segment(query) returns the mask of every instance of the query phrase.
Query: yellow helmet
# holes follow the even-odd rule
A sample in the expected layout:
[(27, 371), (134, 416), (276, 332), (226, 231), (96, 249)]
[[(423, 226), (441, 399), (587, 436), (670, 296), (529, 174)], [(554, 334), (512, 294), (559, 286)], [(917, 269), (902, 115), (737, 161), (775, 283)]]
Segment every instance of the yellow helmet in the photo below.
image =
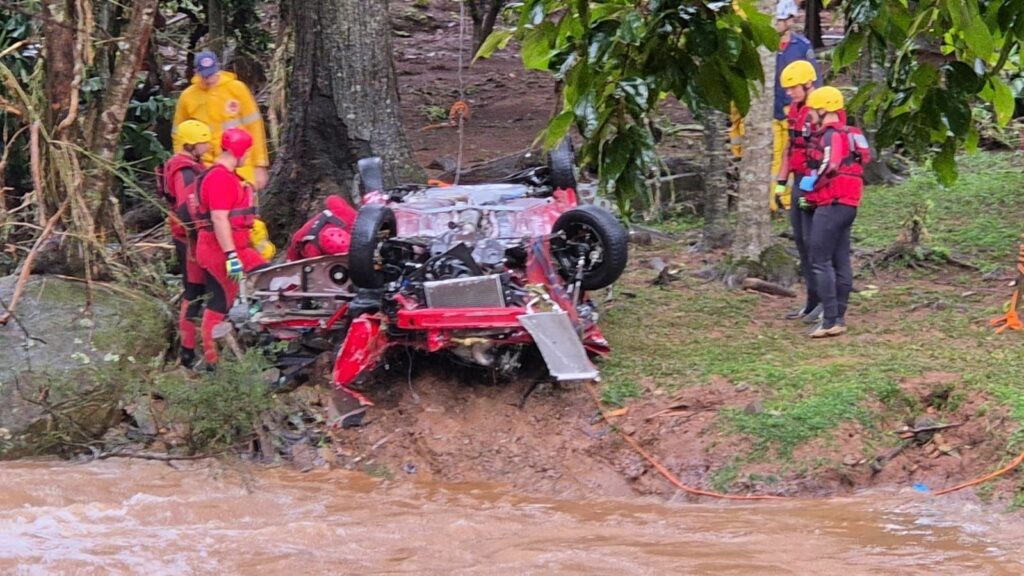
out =
[(255, 219), (250, 230), (250, 243), (260, 254), (263, 259), (268, 262), (272, 260), (276, 253), (276, 247), (269, 239), (268, 230), (265, 223), (260, 219)]
[(783, 88), (788, 88), (811, 83), (817, 80), (817, 74), (814, 65), (808, 61), (804, 60), (797, 60), (787, 65), (782, 71), (780, 77), (780, 83)]
[(212, 134), (210, 128), (203, 122), (196, 120), (187, 120), (178, 125), (177, 130), (177, 135), (181, 143), (185, 145), (193, 145), (203, 143), (207, 143), (212, 141)]
[(823, 109), (827, 112), (835, 112), (843, 109), (845, 104), (843, 95), (839, 90), (833, 87), (827, 86), (815, 90), (811, 92), (806, 101), (807, 106), (813, 109)]

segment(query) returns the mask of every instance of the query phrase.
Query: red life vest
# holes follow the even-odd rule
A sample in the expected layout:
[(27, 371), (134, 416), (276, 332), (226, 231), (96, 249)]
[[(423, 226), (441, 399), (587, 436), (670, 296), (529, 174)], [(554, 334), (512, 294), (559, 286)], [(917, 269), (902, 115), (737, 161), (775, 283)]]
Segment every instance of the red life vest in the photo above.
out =
[[(812, 169), (818, 170), (818, 178), (813, 192), (807, 195), (808, 201), (818, 205), (823, 205), (835, 202), (858, 207), (863, 189), (863, 178), (864, 168), (871, 160), (871, 149), (865, 136), (859, 128), (840, 123), (827, 125), (816, 132), (812, 145), (808, 150), (808, 166)], [(832, 146), (830, 153), (840, 160), (837, 162), (824, 158), (827, 146)], [(837, 131), (842, 138), (835, 138)], [(822, 166), (828, 160), (830, 166)]]
[[(172, 157), (161, 167), (157, 169), (157, 191), (170, 209), (168, 219), (173, 237), (183, 239), (186, 235), (186, 228), (180, 214), (180, 209), (187, 201), (188, 197), (204, 170), (203, 164), (185, 154), (177, 154)], [(178, 174), (182, 176), (183, 186), (176, 185)]]
[(794, 103), (790, 105), (787, 115), (787, 121), (789, 129), (790, 148), (788, 162), (790, 171), (794, 172), (799, 176), (805, 175), (809, 170), (806, 164), (807, 156), (807, 150), (810, 146), (813, 133), (812, 124), (808, 117), (809, 108), (801, 104)]
[[(198, 181), (193, 192), (188, 198), (187, 207), (193, 225), (198, 229), (212, 229), (212, 223), (207, 195), (208, 176), (215, 170), (228, 170), (223, 165), (215, 164), (210, 169), (206, 171)], [(249, 230), (257, 216), (257, 210), (253, 203), (253, 190), (251, 186), (240, 179), (234, 173), (230, 173), (232, 177), (237, 178), (242, 189), (242, 197), (237, 206), (228, 212), (229, 220), (233, 230)]]

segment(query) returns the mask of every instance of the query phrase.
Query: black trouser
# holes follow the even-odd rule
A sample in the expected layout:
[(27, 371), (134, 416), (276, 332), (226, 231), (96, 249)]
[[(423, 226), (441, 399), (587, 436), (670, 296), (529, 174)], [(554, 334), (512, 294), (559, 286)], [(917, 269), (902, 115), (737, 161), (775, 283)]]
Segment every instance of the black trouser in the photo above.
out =
[(809, 253), (818, 294), (823, 304), (825, 321), (835, 321), (845, 316), (853, 283), (851, 259), (851, 229), (857, 213), (856, 207), (839, 204), (818, 207), (814, 212), (810, 238)]
[(809, 256), (809, 248), (812, 226), (812, 220), (813, 212), (802, 210), (799, 206), (799, 199), (806, 193), (798, 188), (799, 177), (796, 177), (792, 192), (792, 199), (790, 211), (790, 221), (794, 238), (799, 255), (800, 267), (805, 283), (807, 296), (805, 307), (806, 312), (812, 310), (821, 302), (816, 287), (816, 283)]
[(184, 289), (183, 299), (189, 301), (188, 313), (187, 317), (191, 319), (199, 319), (203, 303), (201, 297), (205, 294), (206, 289), (204, 284), (190, 283), (188, 279), (187, 247), (186, 243), (175, 239), (173, 243), (181, 271), (183, 287)]

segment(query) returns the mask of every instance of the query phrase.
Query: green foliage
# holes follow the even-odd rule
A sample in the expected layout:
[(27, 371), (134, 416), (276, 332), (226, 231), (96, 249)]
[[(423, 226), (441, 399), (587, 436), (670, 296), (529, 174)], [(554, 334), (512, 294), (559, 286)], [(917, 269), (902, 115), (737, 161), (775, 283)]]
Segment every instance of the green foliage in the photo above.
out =
[(448, 119), (448, 110), (443, 107), (435, 105), (422, 105), (419, 109), (420, 111), (428, 121), (433, 123), (442, 122)]
[[(949, 184), (958, 177), (955, 154), (961, 146), (977, 144), (979, 128), (971, 111), (972, 103), (983, 102), (989, 105), (1000, 125), (1006, 125), (1014, 111), (1014, 92), (1004, 76), (1009, 67), (1020, 64), (1020, 49), (1024, 36), (1024, 0), (922, 0), (914, 3), (892, 0), (849, 0), (844, 3), (849, 33), (833, 52), (833, 63), (839, 70), (852, 64), (866, 44), (874, 47), (874, 57), (886, 71), (886, 82), (870, 82), (861, 87), (850, 105), (870, 123), (879, 127), (876, 143), (881, 147), (898, 145), (918, 156), (931, 155), (933, 169), (942, 183)], [(936, 46), (950, 60), (940, 64), (926, 46)]]
[[(512, 8), (520, 17), (513, 35), (519, 40), (524, 67), (551, 72), (564, 85), (562, 111), (549, 125), (542, 138), (548, 148), (562, 139), (574, 125), (586, 139), (580, 154), (584, 163), (598, 166), (602, 192), (613, 194), (624, 215), (631, 210), (630, 200), (645, 190), (647, 178), (654, 173), (655, 154), (650, 118), (666, 95), (672, 95), (696, 111), (712, 107), (728, 112), (733, 105), (745, 115), (756, 83), (764, 80), (757, 48), (774, 49), (779, 41), (770, 17), (756, 12), (752, 0), (737, 1), (738, 8), (724, 0), (697, 3), (659, 0), (641, 4), (619, 0), (572, 2), (565, 0), (528, 0)], [(509, 42), (509, 32), (498, 30), (485, 41), (477, 57), (486, 57)]]
[(272, 406), (272, 400), (262, 374), (270, 365), (259, 350), (251, 350), (240, 360), (222, 359), (215, 374), (197, 380), (184, 377), (181, 372), (164, 373), (157, 377), (151, 392), (163, 398), (167, 406), (165, 414), (170, 421), (188, 425), (188, 445), (194, 450), (206, 450), (232, 447), (250, 437), (261, 414)]
[(624, 406), (628, 399), (640, 397), (643, 392), (642, 388), (633, 380), (623, 379), (616, 379), (615, 381), (606, 384), (602, 392), (601, 399), (603, 403), (614, 405), (619, 407)]

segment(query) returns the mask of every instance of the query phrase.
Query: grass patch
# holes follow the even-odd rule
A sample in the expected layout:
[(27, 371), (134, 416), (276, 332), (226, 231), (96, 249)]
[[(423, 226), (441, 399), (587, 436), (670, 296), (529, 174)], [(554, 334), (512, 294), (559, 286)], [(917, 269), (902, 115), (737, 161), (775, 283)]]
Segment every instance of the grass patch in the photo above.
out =
[(1019, 156), (1009, 153), (977, 153), (959, 158), (960, 178), (953, 186), (945, 187), (938, 183), (930, 169), (925, 167), (915, 169), (904, 183), (891, 187), (873, 186), (867, 188), (854, 228), (854, 236), (859, 239), (858, 245), (867, 248), (882, 248), (890, 246), (898, 237), (903, 224), (913, 211), (914, 203), (929, 202), (927, 229), (932, 247), (949, 249), (964, 255), (985, 271), (1013, 265), (1021, 227), (1019, 219), (1006, 216), (1020, 213), (1022, 202), (1019, 192), (1022, 178)]
[[(970, 391), (984, 390), (1020, 424), (1024, 426), (1024, 360), (1020, 334), (994, 335), (986, 322), (1000, 312), (994, 296), (978, 290), (981, 275), (952, 269), (938, 276), (916, 273), (857, 281), (878, 286), (877, 292), (853, 296), (850, 313), (851, 335), (831, 342), (810, 342), (801, 333), (802, 326), (777, 321), (780, 309), (761, 310), (770, 300), (696, 280), (683, 271), (682, 279), (664, 288), (649, 285), (656, 274), (642, 263), (655, 255), (668, 258), (675, 266), (686, 259), (682, 244), (675, 256), (662, 249), (635, 247), (631, 257), (636, 263), (619, 283), (616, 302), (605, 310), (601, 325), (614, 351), (601, 368), (606, 379), (605, 402), (620, 405), (641, 388), (668, 393), (722, 379), (756, 389), (765, 411), (749, 415), (740, 405), (721, 410), (717, 423), (723, 430), (749, 437), (759, 458), (791, 462), (793, 451), (815, 439), (827, 439), (844, 421), (860, 423), (867, 445), (878, 449), (892, 444), (891, 427), (905, 417), (922, 412), (921, 399), (905, 391), (900, 382), (931, 372), (962, 374), (964, 385), (958, 385), (947, 409), (956, 408)], [(1013, 266), (1022, 223), (1005, 215), (1024, 213), (1024, 195), (1019, 193), (1024, 176), (1015, 165), (1019, 158), (1011, 154), (978, 154), (961, 159), (961, 178), (954, 186), (942, 187), (923, 169), (899, 186), (869, 188), (854, 231), (861, 247), (888, 248), (897, 238), (916, 201), (928, 202), (927, 227), (931, 247), (946, 248), (987, 270)], [(735, 476), (728, 466), (716, 472), (712, 480), (725, 486), (744, 476), (740, 462)], [(699, 220), (658, 224), (662, 230), (698, 230)], [(1010, 443), (1024, 442), (1024, 432), (1016, 433)]]
[(605, 385), (602, 394), (601, 399), (603, 403), (609, 404), (621, 407), (625, 405), (628, 399), (641, 397), (643, 390), (636, 382), (630, 380), (620, 380)]

